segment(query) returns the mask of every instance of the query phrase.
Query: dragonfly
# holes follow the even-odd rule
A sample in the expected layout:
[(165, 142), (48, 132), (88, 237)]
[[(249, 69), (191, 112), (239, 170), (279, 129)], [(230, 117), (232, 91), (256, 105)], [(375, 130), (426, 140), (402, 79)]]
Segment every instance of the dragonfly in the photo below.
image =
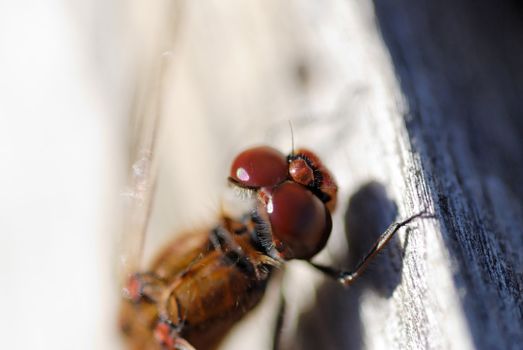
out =
[(238, 154), (232, 162), (228, 182), (233, 187), (249, 193), (254, 198), (252, 208), (236, 218), (222, 213), (215, 226), (181, 235), (159, 251), (152, 264), (144, 270), (131, 273), (125, 285), (120, 320), (120, 328), (130, 349), (167, 349), (171, 350), (214, 349), (235, 324), (261, 301), (273, 272), (291, 260), (302, 260), (345, 286), (350, 286), (359, 278), (372, 260), (386, 245), (399, 229), (425, 213), (418, 214), (392, 225), (382, 234), (359, 265), (353, 271), (345, 271), (314, 263), (310, 260), (325, 247), (332, 230), (331, 215), (336, 208), (338, 187), (331, 172), (314, 152), (304, 148), (293, 150), (287, 155), (266, 145), (249, 148)]

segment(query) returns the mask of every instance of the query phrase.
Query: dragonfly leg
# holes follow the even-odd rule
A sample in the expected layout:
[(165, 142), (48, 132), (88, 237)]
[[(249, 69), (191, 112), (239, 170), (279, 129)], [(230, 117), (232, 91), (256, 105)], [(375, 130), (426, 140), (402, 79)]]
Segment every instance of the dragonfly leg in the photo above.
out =
[(339, 270), (334, 268), (317, 264), (309, 261), (311, 265), (328, 276), (335, 279), (344, 286), (349, 286), (355, 282), (362, 274), (376, 255), (384, 248), (391, 239), (399, 230), (401, 228), (407, 225), (417, 218), (433, 218), (434, 214), (428, 214), (425, 210), (402, 221), (391, 224), (381, 235), (359, 265), (354, 270), (350, 271)]
[(285, 320), (286, 302), (284, 294), (281, 291), (280, 296), (278, 311), (275, 325), (274, 329), (273, 344), (272, 350), (279, 350), (280, 348), (280, 343), (282, 332), (283, 327)]

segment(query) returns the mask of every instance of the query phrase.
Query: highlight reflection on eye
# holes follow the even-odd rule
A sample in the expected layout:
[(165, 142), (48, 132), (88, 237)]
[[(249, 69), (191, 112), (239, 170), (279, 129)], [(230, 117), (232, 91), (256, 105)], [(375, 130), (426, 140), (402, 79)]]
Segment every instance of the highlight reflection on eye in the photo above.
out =
[(245, 169), (240, 167), (240, 168), (237, 169), (236, 174), (237, 178), (242, 181), (249, 181), (250, 178), (248, 173)]

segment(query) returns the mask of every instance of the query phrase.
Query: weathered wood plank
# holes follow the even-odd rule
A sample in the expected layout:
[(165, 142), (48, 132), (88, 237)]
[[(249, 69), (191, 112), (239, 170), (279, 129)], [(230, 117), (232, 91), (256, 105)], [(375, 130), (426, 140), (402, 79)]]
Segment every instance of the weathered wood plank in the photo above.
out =
[(523, 178), (523, 161), (522, 70), (523, 47), (519, 44), (523, 38), (520, 12), (511, 2), (493, 3), (484, 1), (459, 3), (448, 1), (421, 4), (413, 1), (402, 1), (393, 5), (383, 1), (376, 1), (377, 14), (386, 43), (391, 53), (409, 108), (406, 120), (410, 143), (421, 155), (422, 172), (416, 177), (422, 177), (427, 184), (440, 218), (442, 237), (453, 265), (453, 282), (460, 294), (460, 301), (474, 346), (478, 348), (520, 348), (523, 343), (523, 257), (522, 212), (523, 193), (520, 183)]

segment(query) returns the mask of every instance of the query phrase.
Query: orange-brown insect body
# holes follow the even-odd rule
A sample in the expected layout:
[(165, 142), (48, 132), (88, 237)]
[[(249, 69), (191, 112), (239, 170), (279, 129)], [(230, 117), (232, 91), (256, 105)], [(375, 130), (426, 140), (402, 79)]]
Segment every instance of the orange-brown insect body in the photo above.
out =
[[(240, 233), (227, 232), (233, 242), (223, 243), (223, 249), (215, 247), (211, 239), (213, 232), (202, 231), (198, 233), (190, 233), (177, 239), (162, 252), (151, 268), (149, 274), (153, 276), (139, 299), (126, 302), (123, 307), (121, 317), (121, 327), (129, 341), (130, 349), (162, 349), (159, 339), (154, 334), (158, 320), (164, 319), (172, 322), (172, 326), (181, 328), (177, 335), (185, 339), (197, 349), (213, 349), (233, 325), (248, 311), (258, 304), (264, 293), (270, 274), (270, 265), (272, 261), (255, 249), (247, 231)], [(232, 221), (227, 220), (217, 229), (230, 230)], [(242, 223), (234, 222), (242, 231), (248, 229)], [(238, 261), (243, 259), (244, 266)]]

